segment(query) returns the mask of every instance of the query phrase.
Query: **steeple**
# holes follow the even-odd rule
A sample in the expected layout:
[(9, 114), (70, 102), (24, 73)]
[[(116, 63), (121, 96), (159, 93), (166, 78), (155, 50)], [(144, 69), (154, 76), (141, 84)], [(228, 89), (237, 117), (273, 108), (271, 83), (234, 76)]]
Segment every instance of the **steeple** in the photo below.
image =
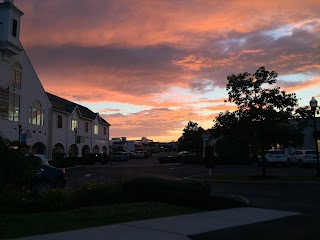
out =
[(13, 5), (13, 0), (4, 0), (4, 2), (0, 4), (0, 49), (2, 56), (3, 60), (9, 61), (12, 56), (18, 54), (22, 49), (19, 38), (20, 36), (20, 19), (23, 14), (17, 7)]

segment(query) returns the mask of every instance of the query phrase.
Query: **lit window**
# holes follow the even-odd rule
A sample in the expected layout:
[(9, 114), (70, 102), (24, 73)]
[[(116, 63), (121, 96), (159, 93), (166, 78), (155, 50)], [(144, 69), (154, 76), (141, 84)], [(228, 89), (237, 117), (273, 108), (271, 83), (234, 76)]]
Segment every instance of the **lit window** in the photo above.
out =
[(15, 94), (11, 92), (9, 94), (9, 120), (14, 121), (19, 121), (20, 105), (20, 96), (19, 94)]
[(15, 62), (11, 67), (11, 71), (10, 86), (17, 89), (21, 89), (21, 68), (19, 64)]
[(99, 129), (98, 125), (94, 125), (94, 134), (98, 135), (97, 134), (99, 133)]
[(44, 125), (44, 111), (41, 106), (40, 102), (36, 101), (29, 110), (29, 123), (31, 124), (40, 125)]
[(57, 128), (62, 128), (62, 115), (58, 115), (57, 118)]
[(69, 130), (75, 131), (75, 129), (78, 129), (78, 120), (72, 119), (71, 124), (71, 129)]

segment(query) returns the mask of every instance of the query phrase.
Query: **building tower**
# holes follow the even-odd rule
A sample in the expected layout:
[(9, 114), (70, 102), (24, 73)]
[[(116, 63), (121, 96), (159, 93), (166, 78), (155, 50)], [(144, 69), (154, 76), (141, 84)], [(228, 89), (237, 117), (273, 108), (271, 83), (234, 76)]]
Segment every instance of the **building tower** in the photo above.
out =
[(2, 57), (4, 61), (9, 62), (11, 57), (18, 54), (22, 51), (22, 47), (20, 43), (19, 37), (20, 33), (20, 19), (23, 14), (23, 12), (13, 5), (13, 0), (4, 0), (4, 2), (0, 4), (0, 49)]

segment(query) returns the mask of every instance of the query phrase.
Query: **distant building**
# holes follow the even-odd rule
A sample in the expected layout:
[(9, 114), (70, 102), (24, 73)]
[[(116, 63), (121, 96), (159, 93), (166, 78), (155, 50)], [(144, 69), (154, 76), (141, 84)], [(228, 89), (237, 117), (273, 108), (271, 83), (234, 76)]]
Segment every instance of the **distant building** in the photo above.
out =
[[(315, 139), (313, 135), (314, 131), (314, 119), (311, 119), (307, 121), (308, 126), (304, 129), (303, 134), (304, 134), (303, 145), (296, 148), (297, 149), (316, 149), (316, 143)], [(318, 117), (316, 117), (316, 125), (318, 132), (320, 129), (320, 118)], [(296, 149), (292, 147), (288, 147), (290, 148), (285, 149), (287, 154), (291, 154)], [(290, 121), (290, 123), (294, 125), (298, 123), (297, 122), (295, 119), (294, 121)], [(320, 149), (320, 140), (318, 139), (317, 138), (318, 149)]]

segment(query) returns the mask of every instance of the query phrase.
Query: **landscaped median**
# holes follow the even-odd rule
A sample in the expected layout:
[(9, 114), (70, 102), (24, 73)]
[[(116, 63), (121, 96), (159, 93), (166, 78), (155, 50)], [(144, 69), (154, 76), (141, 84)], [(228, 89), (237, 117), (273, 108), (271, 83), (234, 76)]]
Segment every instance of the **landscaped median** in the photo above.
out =
[(247, 206), (242, 202), (220, 196), (210, 196), (210, 190), (209, 185), (203, 182), (181, 181), (147, 177), (107, 183), (93, 183), (85, 185), (76, 190), (59, 190), (50, 192), (42, 196), (31, 196), (29, 192), (12, 188), (6, 188), (0, 192), (0, 237), (5, 239), (56, 232), (92, 227), (167, 216), (186, 214), (204, 211)]
[(319, 182), (320, 184), (320, 178), (315, 176), (297, 176), (289, 175), (291, 176), (269, 175), (265, 176), (259, 175), (243, 175), (223, 174), (216, 174), (209, 176), (207, 175), (191, 176), (184, 179), (189, 180), (210, 181), (241, 182), (294, 182)]

